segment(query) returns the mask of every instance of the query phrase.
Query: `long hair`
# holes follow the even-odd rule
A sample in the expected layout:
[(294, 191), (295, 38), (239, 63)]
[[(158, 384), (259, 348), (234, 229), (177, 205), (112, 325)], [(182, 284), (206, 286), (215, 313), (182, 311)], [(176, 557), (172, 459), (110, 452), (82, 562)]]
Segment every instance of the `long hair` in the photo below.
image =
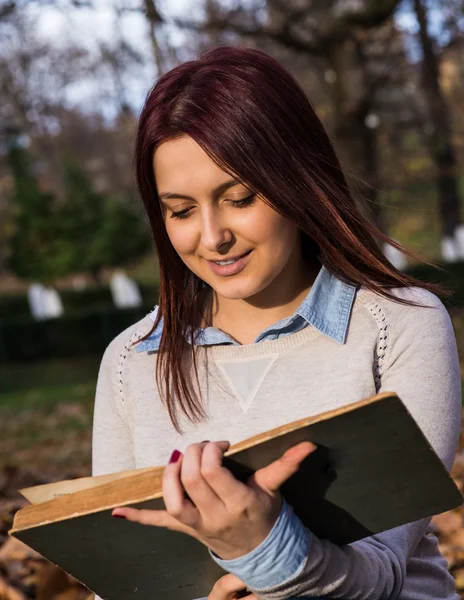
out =
[[(327, 133), (304, 93), (295, 80), (276, 60), (259, 50), (219, 46), (202, 54), (199, 59), (183, 63), (162, 76), (149, 93), (139, 119), (135, 156), (137, 183), (150, 223), (157, 250), (160, 269), (159, 309), (152, 331), (163, 320), (156, 375), (157, 383), (174, 427), (180, 432), (178, 408), (194, 423), (206, 416), (200, 397), (193, 389), (186, 364), (192, 365), (198, 390), (198, 376), (193, 339), (194, 326), (199, 322), (201, 308), (199, 298), (202, 282), (182, 261), (173, 247), (166, 232), (153, 169), (153, 154), (162, 142), (183, 136), (192, 137), (218, 166), (256, 191), (278, 212), (298, 226), (302, 233), (303, 254), (309, 260), (316, 260), (343, 281), (369, 289), (381, 295), (401, 302), (390, 292), (391, 288), (419, 285), (418, 281), (394, 268), (383, 254), (374, 238), (388, 243), (411, 256), (415, 256), (379, 231), (361, 213), (357, 207)], [(436, 285), (419, 284), (432, 291), (441, 291)]]

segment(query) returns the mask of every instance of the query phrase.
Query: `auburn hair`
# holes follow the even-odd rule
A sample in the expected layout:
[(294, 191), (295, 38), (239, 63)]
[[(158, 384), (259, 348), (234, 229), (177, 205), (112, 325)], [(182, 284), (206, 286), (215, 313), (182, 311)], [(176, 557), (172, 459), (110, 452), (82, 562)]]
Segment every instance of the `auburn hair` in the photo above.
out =
[(296, 81), (276, 60), (260, 50), (232, 47), (219, 47), (204, 52), (199, 59), (183, 63), (162, 76), (148, 94), (139, 119), (135, 155), (137, 185), (148, 216), (157, 250), (160, 272), (159, 309), (150, 335), (162, 320), (163, 325), (156, 370), (157, 383), (174, 427), (180, 432), (179, 410), (194, 423), (206, 417), (200, 394), (193, 389), (190, 373), (192, 364), (198, 390), (198, 375), (193, 340), (194, 328), (201, 320), (200, 291), (203, 283), (182, 261), (172, 245), (166, 231), (153, 170), (154, 151), (165, 141), (184, 136), (192, 137), (218, 166), (256, 191), (279, 213), (297, 225), (301, 231), (304, 256), (309, 261), (317, 261), (342, 281), (366, 288), (398, 302), (409, 302), (396, 298), (389, 289), (419, 285), (434, 292), (444, 292), (438, 285), (421, 283), (396, 269), (387, 259), (376, 241), (385, 242), (413, 257), (418, 258), (377, 229), (358, 209), (328, 135), (305, 94)]

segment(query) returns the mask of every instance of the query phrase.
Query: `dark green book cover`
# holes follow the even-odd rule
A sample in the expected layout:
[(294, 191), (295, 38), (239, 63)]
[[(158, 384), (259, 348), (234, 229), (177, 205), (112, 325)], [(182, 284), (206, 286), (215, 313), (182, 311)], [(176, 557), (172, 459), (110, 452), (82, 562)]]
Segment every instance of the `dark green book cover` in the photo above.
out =
[[(240, 479), (245, 480), (251, 473), (277, 459), (289, 448), (304, 440), (314, 442), (319, 448), (305, 460), (299, 470), (282, 488), (282, 493), (308, 528), (317, 536), (342, 545), (397, 526), (452, 509), (462, 504), (462, 496), (444, 466), (399, 398), (394, 393), (385, 393), (328, 413), (293, 423), (235, 445), (238, 449), (229, 451), (223, 462)], [(18, 515), (11, 533), (76, 578), (106, 600), (193, 600), (208, 595), (216, 580), (224, 573), (210, 557), (206, 547), (188, 536), (161, 528), (150, 527), (111, 518), (112, 507), (129, 503), (119, 496), (110, 506), (105, 502), (110, 483), (68, 496), (69, 514), (57, 520), (45, 519), (46, 511), (40, 516), (40, 504), (19, 511), (37, 512), (37, 522), (24, 528)], [(161, 496), (129, 505), (146, 508), (165, 508)], [(86, 512), (84, 499), (91, 497), (94, 508)], [(105, 509), (95, 509), (95, 498), (98, 494)], [(54, 502), (64, 503), (64, 497), (46, 503), (51, 514)]]

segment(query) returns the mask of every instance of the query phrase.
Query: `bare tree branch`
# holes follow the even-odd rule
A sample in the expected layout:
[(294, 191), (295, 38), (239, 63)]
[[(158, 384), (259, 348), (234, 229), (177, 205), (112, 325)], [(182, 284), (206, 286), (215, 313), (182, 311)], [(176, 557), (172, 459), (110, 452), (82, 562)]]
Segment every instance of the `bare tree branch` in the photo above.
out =
[(163, 23), (163, 19), (156, 6), (156, 0), (144, 0), (144, 8), (146, 17), (149, 24), (150, 38), (154, 59), (156, 64), (158, 77), (162, 75), (164, 71), (164, 61), (162, 52), (158, 41), (157, 30), (158, 26)]
[(1, 7), (0, 10), (0, 21), (10, 16), (16, 9), (17, 8), (15, 0), (11, 0), (13, 1), (8, 2)]
[[(175, 23), (178, 27), (198, 31), (228, 31), (236, 33), (244, 37), (252, 37), (269, 40), (280, 43), (291, 49), (309, 54), (318, 55), (325, 53), (328, 46), (351, 37), (354, 28), (367, 29), (379, 26), (392, 15), (401, 0), (370, 0), (362, 11), (346, 11), (333, 18), (324, 32), (314, 33), (313, 40), (301, 34), (295, 26), (299, 20), (303, 19), (310, 13), (311, 7), (302, 9), (288, 11), (282, 2), (282, 10), (286, 10), (286, 20), (282, 27), (277, 30), (271, 26), (261, 25), (247, 25), (237, 20), (237, 14), (229, 14), (206, 23), (184, 19), (175, 19)], [(273, 7), (280, 10), (280, 0), (273, 0)]]

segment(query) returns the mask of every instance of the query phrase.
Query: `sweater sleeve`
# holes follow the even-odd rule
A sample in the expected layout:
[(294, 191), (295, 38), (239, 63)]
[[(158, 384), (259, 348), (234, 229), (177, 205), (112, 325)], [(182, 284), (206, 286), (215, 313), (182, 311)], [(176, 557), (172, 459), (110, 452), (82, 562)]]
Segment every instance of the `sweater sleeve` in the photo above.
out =
[[(277, 536), (275, 530), (249, 555), (258, 556), (262, 550), (276, 557), (275, 566), (261, 556), (259, 563), (266, 564), (267, 572), (271, 574), (272, 587), (263, 587), (259, 566), (251, 570), (244, 567), (244, 562), (248, 555), (232, 561), (220, 561), (223, 567), (244, 580), (250, 590), (264, 600), (283, 600), (290, 597), (307, 597), (348, 598), (352, 600), (394, 600), (399, 598), (405, 581), (408, 562), (426, 532), (430, 519), (426, 519), (395, 528), (348, 545), (339, 547), (326, 540), (321, 540), (306, 530), (299, 519), (294, 518), (288, 528), (293, 538), (303, 540), (302, 546), (307, 548), (306, 554), (297, 566), (286, 541), (288, 536)], [(430, 308), (402, 307), (396, 320), (390, 322), (387, 332), (388, 343), (382, 362), (379, 391), (394, 391), (401, 397), (433, 447), (447, 468), (451, 468), (459, 433), (461, 410), (461, 386), (455, 337), (449, 316), (440, 301), (433, 294), (426, 293), (424, 304), (434, 305)], [(440, 588), (431, 592), (433, 597), (451, 597), (453, 590), (444, 590)], [(278, 550), (273, 546), (283, 539), (286, 545)], [(283, 577), (276, 583), (277, 570)]]
[(122, 413), (120, 404), (122, 400), (121, 395), (114, 384), (115, 377), (119, 355), (119, 341), (117, 337), (108, 347), (105, 352), (100, 367), (97, 382), (93, 421), (92, 450), (92, 472), (94, 476), (118, 472), (135, 468), (135, 463), (132, 438), (129, 426)]

